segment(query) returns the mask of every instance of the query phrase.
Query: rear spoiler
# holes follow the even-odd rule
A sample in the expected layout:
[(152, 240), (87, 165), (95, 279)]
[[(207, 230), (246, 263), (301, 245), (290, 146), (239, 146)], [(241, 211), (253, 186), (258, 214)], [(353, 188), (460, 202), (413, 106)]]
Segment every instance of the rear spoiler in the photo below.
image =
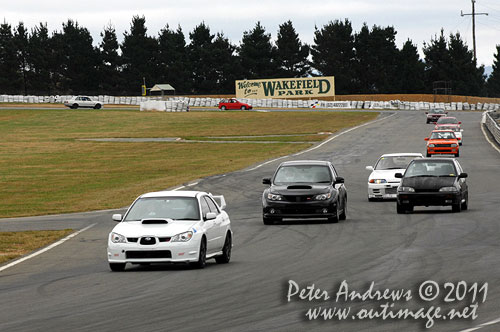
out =
[(222, 210), (223, 210), (227, 207), (225, 199), (223, 195), (212, 195), (212, 197)]

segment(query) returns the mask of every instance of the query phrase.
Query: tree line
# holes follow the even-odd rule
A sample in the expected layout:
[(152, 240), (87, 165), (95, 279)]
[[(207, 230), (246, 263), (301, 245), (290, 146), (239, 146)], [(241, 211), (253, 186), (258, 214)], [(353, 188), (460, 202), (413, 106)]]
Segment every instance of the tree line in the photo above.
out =
[(175, 29), (167, 25), (155, 36), (148, 35), (145, 16), (133, 16), (129, 31), (125, 32), (121, 44), (118, 40), (115, 28), (110, 24), (102, 29), (100, 43), (95, 47), (89, 30), (70, 19), (62, 25), (62, 30), (50, 33), (46, 24), (42, 23), (28, 30), (22, 22), (15, 27), (6, 22), (0, 25), (0, 93), (29, 95), (80, 94), (138, 95), (144, 78), (150, 87), (153, 83), (168, 83), (175, 87), (177, 94), (234, 94), (234, 81), (239, 79), (282, 78), (317, 76), (336, 76), (336, 94), (433, 93), (434, 81), (450, 81), (452, 94), (500, 97), (500, 44), (496, 49), (492, 75), (487, 80), (482, 66), (477, 66), (472, 53), (458, 32), (446, 36), (443, 30), (428, 42), (424, 43), (422, 60), (415, 44), (408, 39), (400, 50), (395, 43), (396, 31), (394, 27), (370, 26), (365, 23), (359, 31), (354, 31), (348, 19), (331, 21), (320, 28), (315, 27), (313, 44), (309, 45), (301, 41), (291, 21), (280, 24), (275, 42), (259, 21), (251, 30), (244, 32), (239, 45), (233, 45), (223, 33), (212, 34), (209, 27), (203, 21), (189, 33), (189, 44), (180, 25)]

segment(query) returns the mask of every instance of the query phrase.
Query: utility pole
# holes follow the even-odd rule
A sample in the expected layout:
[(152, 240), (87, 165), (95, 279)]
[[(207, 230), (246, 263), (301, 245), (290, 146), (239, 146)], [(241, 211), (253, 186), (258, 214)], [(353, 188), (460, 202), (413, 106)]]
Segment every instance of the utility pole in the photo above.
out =
[(488, 15), (488, 13), (476, 13), (475, 10), (475, 4), (476, 0), (471, 0), (472, 4), (472, 13), (468, 14), (464, 14), (462, 10), (461, 12), (461, 16), (472, 16), (472, 25), (473, 45), (473, 50), (474, 60), (477, 64), (476, 50), (476, 46), (475, 27), (475, 16), (478, 15)]

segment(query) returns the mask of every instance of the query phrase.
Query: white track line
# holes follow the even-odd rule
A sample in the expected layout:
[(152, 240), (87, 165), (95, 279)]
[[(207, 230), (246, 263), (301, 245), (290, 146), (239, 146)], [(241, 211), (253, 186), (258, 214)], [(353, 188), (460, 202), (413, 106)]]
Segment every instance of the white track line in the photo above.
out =
[[(396, 115), (398, 113), (393, 113), (392, 115), (376, 120), (351, 128), (340, 133), (315, 146), (303, 151), (296, 153), (292, 155), (291, 156), (298, 156), (305, 153), (312, 151), (319, 148), (335, 139), (340, 136), (347, 133), (365, 126), (376, 123), (380, 121), (383, 121), (391, 117)], [(267, 161), (245, 171), (252, 171), (257, 169), (265, 165), (281, 159), (289, 157), (290, 155), (286, 155), (288, 156), (284, 156)]]
[(15, 261), (4, 266), (0, 267), (0, 273), (8, 268), (9, 268), (29, 259), (39, 255), (63, 243), (72, 238), (89, 229), (97, 224), (98, 223), (94, 223), (78, 231), (73, 233), (58, 241), (44, 248), (29, 255), (19, 259)]
[(470, 332), (478, 330), (483, 328), (484, 327), (495, 324), (500, 323), (500, 318), (484, 323), (481, 324), (476, 327), (463, 330), (459, 331), (460, 332)]
[(480, 126), (484, 136), (486, 139), (495, 150), (500, 153), (500, 149), (497, 147), (495, 143), (491, 141), (487, 133), (485, 132), (484, 127), (482, 123), (480, 123)]

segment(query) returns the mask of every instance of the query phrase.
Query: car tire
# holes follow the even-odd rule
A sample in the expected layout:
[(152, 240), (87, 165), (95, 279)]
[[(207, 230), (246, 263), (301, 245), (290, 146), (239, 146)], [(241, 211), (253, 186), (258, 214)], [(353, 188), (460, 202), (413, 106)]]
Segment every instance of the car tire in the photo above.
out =
[(347, 197), (344, 202), (344, 206), (343, 211), (339, 216), (339, 220), (346, 220), (347, 216), (346, 214), (347, 210)]
[(230, 234), (228, 231), (222, 250), (222, 255), (218, 256), (215, 257), (216, 262), (219, 264), (224, 264), (229, 263), (231, 257), (232, 243), (232, 239)]
[(468, 209), (468, 196), (467, 194), (464, 202), (464, 203), (461, 204), (461, 209), (465, 211), (466, 210)]
[(432, 154), (426, 153), (426, 157), (428, 157), (428, 158), (432, 156), (430, 155)]
[(119, 272), (124, 271), (126, 264), (127, 263), (109, 263), (109, 265), (110, 269), (114, 272)]
[(245, 106), (241, 106), (241, 110), (246, 110), (246, 107)]
[[(407, 206), (404, 205), (399, 203), (398, 201), (397, 204), (397, 214), (404, 214), (409, 211), (407, 207)], [(413, 209), (414, 208), (410, 209), (413, 210)]]
[(368, 201), (371, 202), (377, 201), (376, 200), (376, 198), (374, 198), (368, 197)]
[(226, 106), (221, 106), (221, 110), (226, 110)]
[(427, 124), (431, 123), (427, 120), (426, 123)]
[(94, 109), (100, 109), (101, 108), (101, 104), (96, 104), (94, 107)]
[(200, 244), (199, 254), (198, 259), (198, 261), (191, 263), (191, 266), (198, 269), (203, 269), (206, 265), (206, 257), (207, 247), (205, 238), (203, 238)]
[(457, 213), (461, 212), (462, 204), (460, 200), (457, 204), (452, 204), (452, 212)]
[(69, 108), (74, 109), (76, 109), (80, 106), (78, 104), (74, 104)]
[(455, 157), (459, 157), (460, 153), (459, 155), (459, 152), (455, 154)]
[(270, 225), (274, 224), (274, 219), (265, 217), (263, 217), (263, 223), (266, 225)]

